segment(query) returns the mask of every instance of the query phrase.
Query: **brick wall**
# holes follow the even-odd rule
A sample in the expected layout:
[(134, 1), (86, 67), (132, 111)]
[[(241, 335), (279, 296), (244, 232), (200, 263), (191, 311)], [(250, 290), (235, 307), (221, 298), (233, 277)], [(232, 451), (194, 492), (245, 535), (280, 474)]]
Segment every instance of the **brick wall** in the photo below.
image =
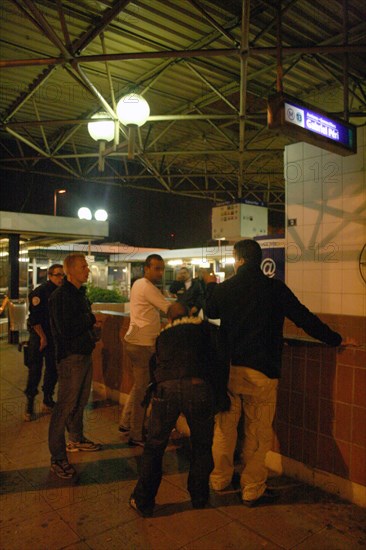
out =
[[(274, 450), (314, 468), (318, 468), (366, 486), (366, 303), (365, 266), (362, 254), (366, 240), (366, 128), (358, 127), (358, 154), (343, 157), (304, 143), (295, 143), (285, 148), (284, 163), (286, 186), (286, 217), (292, 220), (286, 232), (286, 282), (304, 304), (344, 337), (353, 337), (360, 346), (338, 352), (321, 344), (307, 343), (286, 346), (284, 353), (283, 376), (279, 388), (279, 402), (275, 424), (276, 434)], [(285, 335), (302, 338), (304, 334), (290, 323), (285, 324)]]
[(343, 335), (347, 326), (363, 335), (362, 345), (355, 348), (334, 349), (318, 343), (295, 340), (294, 338), (303, 336), (296, 327), (286, 324), (286, 333), (292, 335), (284, 349), (282, 378), (279, 385), (278, 404), (274, 428), (275, 433), (274, 450), (314, 468), (318, 468), (366, 486), (366, 349), (365, 345), (366, 329), (366, 319), (361, 317), (320, 315), (320, 317)]

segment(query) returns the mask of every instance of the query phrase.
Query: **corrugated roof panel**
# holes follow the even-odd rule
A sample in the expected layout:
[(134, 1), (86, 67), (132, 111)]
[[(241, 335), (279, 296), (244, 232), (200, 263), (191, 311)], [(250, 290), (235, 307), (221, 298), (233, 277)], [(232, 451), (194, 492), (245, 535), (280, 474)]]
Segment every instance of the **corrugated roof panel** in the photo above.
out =
[[(147, 171), (149, 162), (159, 171), (164, 156), (170, 164), (170, 172), (183, 173), (188, 177), (176, 188), (185, 192), (217, 188), (218, 171), (230, 172), (228, 187), (235, 190), (238, 178), (239, 120), (235, 119), (191, 120), (192, 115), (236, 114), (240, 107), (240, 92), (246, 92), (246, 120), (244, 166), (254, 163), (258, 174), (252, 172), (248, 180), (254, 185), (265, 182), (276, 189), (283, 181), (280, 175), (282, 163), (279, 151), (291, 138), (266, 131), (266, 98), (277, 89), (277, 57), (275, 48), (277, 44), (276, 5), (262, 0), (252, 0), (250, 4), (249, 47), (246, 82), (240, 82), (240, 55), (178, 57), (177, 51), (225, 49), (240, 50), (242, 1), (196, 0), (202, 11), (187, 0), (140, 0), (120, 3), (121, 9), (116, 11), (117, 1), (61, 0), (69, 41), (78, 45), (80, 52), (70, 54), (57, 69), (43, 64), (2, 69), (1, 116), (10, 115), (9, 126), (16, 121), (33, 122), (32, 126), (13, 126), (14, 131), (41, 148), (45, 148), (41, 126), (35, 124), (37, 117), (34, 102), (41, 120), (60, 122), (42, 126), (52, 151), (63, 135), (74, 133), (55, 154), (97, 153), (98, 146), (89, 136), (86, 124), (76, 129), (75, 124), (61, 121), (82, 120), (103, 109), (101, 103), (70, 71), (78, 65), (96, 89), (111, 106), (111, 92), (106, 69), (108, 64), (116, 99), (132, 91), (143, 92), (150, 105), (152, 115), (188, 115), (185, 120), (149, 122), (139, 130), (146, 154), (129, 161), (129, 169), (149, 173), (143, 183), (160, 188), (162, 184)], [(342, 46), (344, 38), (343, 0), (324, 0), (315, 4), (312, 0), (286, 1), (282, 2), (283, 87), (286, 92), (334, 112), (343, 111), (344, 54), (322, 52), (320, 45)], [(44, 59), (61, 56), (70, 47), (62, 27), (57, 3), (50, 0), (34, 0), (33, 4), (52, 29), (44, 32), (10, 0), (3, 0), (0, 27), (1, 60)], [(352, 122), (366, 123), (364, 95), (361, 90), (366, 72), (366, 53), (356, 52), (347, 56)], [(366, 4), (360, 0), (348, 0), (346, 24), (349, 44), (365, 45), (366, 23)], [(85, 55), (100, 56), (103, 52), (100, 31), (104, 34), (105, 51), (107, 55), (171, 52), (171, 58), (154, 57), (82, 61)], [(120, 156), (110, 156), (103, 176), (92, 170), (90, 175), (114, 182), (115, 173), (108, 171), (110, 165), (118, 166), (118, 173), (125, 168)], [(127, 143), (121, 132), (118, 155), (127, 155)], [(85, 171), (96, 161), (80, 160)], [(23, 94), (33, 88), (36, 92), (24, 102)], [(23, 144), (25, 154), (36, 155), (27, 145)], [(287, 55), (287, 46), (302, 48)], [(2, 132), (9, 148), (10, 134)], [(260, 150), (256, 153), (246, 151), (247, 147)], [(65, 47), (58, 48), (54, 41), (62, 42)], [(47, 163), (42, 160), (36, 166), (46, 167)], [(113, 18), (108, 18), (110, 10), (115, 10)], [(13, 154), (19, 154), (15, 143)]]

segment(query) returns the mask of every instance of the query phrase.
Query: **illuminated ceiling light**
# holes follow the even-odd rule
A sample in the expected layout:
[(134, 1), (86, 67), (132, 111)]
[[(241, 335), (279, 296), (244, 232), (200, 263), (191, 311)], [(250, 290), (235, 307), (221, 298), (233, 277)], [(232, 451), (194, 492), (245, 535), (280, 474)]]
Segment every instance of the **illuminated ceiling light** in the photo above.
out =
[(174, 267), (175, 266), (182, 265), (183, 263), (184, 262), (180, 259), (176, 260), (170, 260), (166, 263), (169, 263), (167, 264)]
[(114, 139), (114, 120), (97, 120), (100, 119), (110, 119), (109, 115), (105, 112), (100, 112), (95, 114), (91, 118), (96, 120), (96, 122), (88, 122), (88, 131), (91, 137), (96, 141), (102, 140), (108, 142)]
[(95, 212), (94, 216), (97, 221), (106, 221), (108, 218), (108, 213), (103, 209), (99, 209)]
[(85, 207), (81, 207), (78, 211), (78, 215), (79, 219), (91, 220), (92, 218), (92, 214), (89, 208)]
[(148, 102), (140, 95), (134, 93), (130, 93), (122, 97), (119, 101), (117, 105), (117, 115), (120, 122), (126, 126), (133, 125), (141, 127), (147, 120), (150, 114), (150, 108)]
[(98, 170), (103, 172), (104, 168), (104, 156), (105, 146), (106, 142), (112, 141), (114, 139), (115, 131), (115, 122), (112, 120), (96, 120), (99, 119), (109, 119), (109, 115), (105, 112), (99, 112), (90, 117), (97, 121), (88, 123), (88, 130), (89, 134), (95, 141), (99, 142), (99, 151)]
[(199, 258), (192, 258), (191, 263), (193, 265), (199, 265), (203, 262), (205, 262), (207, 261)]
[(135, 134), (136, 128), (145, 124), (150, 114), (150, 108), (148, 102), (140, 95), (134, 93), (130, 93), (122, 97), (119, 101), (116, 109), (118, 118), (121, 123), (129, 128), (128, 143), (128, 159), (134, 159), (134, 150)]
[(235, 262), (235, 258), (228, 258), (226, 259), (225, 259), (221, 262), (225, 265), (228, 265), (236, 263)]

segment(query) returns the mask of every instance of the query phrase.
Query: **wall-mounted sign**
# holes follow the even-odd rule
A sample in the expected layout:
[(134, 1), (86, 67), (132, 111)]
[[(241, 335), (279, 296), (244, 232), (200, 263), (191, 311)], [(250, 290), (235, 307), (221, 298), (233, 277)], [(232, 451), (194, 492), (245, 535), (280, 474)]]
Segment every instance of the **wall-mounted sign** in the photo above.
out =
[(320, 147), (344, 156), (357, 153), (357, 131), (356, 127), (342, 120), (329, 115), (317, 108), (306, 105), (299, 100), (280, 93), (269, 98), (268, 103), (268, 128), (273, 129), (282, 128), (284, 132), (296, 138), (300, 141), (304, 141), (316, 146)]

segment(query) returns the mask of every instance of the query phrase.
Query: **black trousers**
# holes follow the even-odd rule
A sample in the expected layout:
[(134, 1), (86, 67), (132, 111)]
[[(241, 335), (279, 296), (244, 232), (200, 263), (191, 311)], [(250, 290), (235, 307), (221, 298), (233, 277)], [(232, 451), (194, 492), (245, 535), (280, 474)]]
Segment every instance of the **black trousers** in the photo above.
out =
[(42, 374), (43, 361), (45, 361), (45, 369), (42, 389), (45, 399), (52, 397), (57, 381), (57, 370), (55, 358), (55, 351), (53, 345), (47, 345), (41, 353), (39, 350), (40, 340), (37, 334), (31, 332), (28, 347), (28, 360), (29, 368), (27, 384), (26, 388), (24, 392), (28, 398), (33, 399), (38, 393), (38, 387)]
[(139, 508), (146, 511), (152, 511), (162, 476), (162, 464), (163, 456), (171, 432), (174, 427), (180, 413), (185, 415), (191, 434), (191, 461), (187, 487), (193, 503), (201, 505), (207, 502), (209, 495), (209, 477), (213, 468), (212, 447), (214, 420), (214, 401), (212, 388), (207, 382), (189, 378), (165, 381), (158, 384), (156, 395), (152, 400), (152, 409), (149, 424), (147, 437), (142, 458), (140, 477), (134, 490), (133, 495)]

